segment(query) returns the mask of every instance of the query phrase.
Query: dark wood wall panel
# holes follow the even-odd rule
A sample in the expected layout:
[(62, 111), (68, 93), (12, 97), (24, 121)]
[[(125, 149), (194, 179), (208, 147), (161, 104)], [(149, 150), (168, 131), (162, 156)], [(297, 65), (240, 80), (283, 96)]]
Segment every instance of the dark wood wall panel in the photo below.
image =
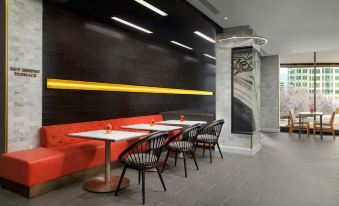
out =
[[(58, 7), (52, 4), (44, 3), (43, 26), (43, 74), (45, 79), (50, 78), (138, 85), (215, 91), (215, 62), (205, 57), (200, 53), (179, 48), (159, 38), (130, 29), (108, 24), (83, 13)], [(144, 115), (174, 110), (207, 109), (214, 111), (215, 105), (214, 96), (202, 96), (132, 93), (88, 91), (54, 90), (46, 89), (46, 83), (44, 80), (43, 99), (43, 124), (46, 125), (133, 116)], [(207, 28), (211, 33), (215, 32), (215, 28), (211, 26)], [(203, 48), (207, 43), (203, 40), (200, 46)], [(172, 36), (178, 35), (174, 29)]]

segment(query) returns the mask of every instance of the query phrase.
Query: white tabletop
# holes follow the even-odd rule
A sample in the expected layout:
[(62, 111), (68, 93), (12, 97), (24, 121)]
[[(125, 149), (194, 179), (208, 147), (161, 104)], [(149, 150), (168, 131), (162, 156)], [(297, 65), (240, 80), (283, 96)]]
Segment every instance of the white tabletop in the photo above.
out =
[(182, 129), (182, 127), (178, 126), (174, 126), (160, 125), (156, 125), (156, 124), (152, 126), (149, 124), (134, 124), (136, 125), (131, 125), (121, 126), (121, 128), (130, 129), (140, 130), (153, 131), (167, 131), (165, 132), (172, 131)]
[(207, 122), (205, 121), (194, 121), (186, 120), (182, 121), (178, 120), (168, 120), (164, 121), (156, 122), (156, 124), (168, 125), (172, 125), (187, 126), (191, 126), (197, 124), (207, 124)]
[(301, 112), (298, 114), (303, 115), (323, 115), (323, 112)]
[(93, 139), (98, 140), (102, 140), (114, 142), (126, 140), (128, 140), (144, 136), (148, 135), (146, 134), (148, 133), (137, 132), (119, 131), (113, 130), (112, 133), (106, 133), (106, 130), (97, 130), (93, 131), (90, 131), (84, 132), (67, 134), (69, 135), (67, 136), (79, 138)]

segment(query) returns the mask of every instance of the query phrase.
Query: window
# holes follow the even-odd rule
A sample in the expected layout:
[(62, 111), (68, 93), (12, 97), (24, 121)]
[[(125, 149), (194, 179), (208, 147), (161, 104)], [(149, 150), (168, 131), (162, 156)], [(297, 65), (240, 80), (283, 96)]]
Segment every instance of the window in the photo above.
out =
[(323, 80), (328, 81), (332, 80), (332, 78), (328, 75), (324, 76), (323, 75)]
[(333, 93), (333, 90), (327, 89), (322, 91), (324, 92), (323, 93), (327, 95), (329, 95)]
[[(328, 66), (318, 66), (317, 68), (302, 66), (299, 68), (295, 67), (289, 68), (285, 68), (284, 87), (280, 89), (284, 90), (280, 94), (280, 110), (281, 120), (288, 124), (288, 111), (292, 109), (294, 110), (296, 114), (301, 111), (309, 111), (309, 109), (314, 103), (314, 98), (316, 98), (316, 110), (328, 115), (339, 106), (339, 66), (334, 67)], [(339, 123), (335, 126), (339, 127)], [(316, 75), (314, 77), (314, 71)]]
[(333, 69), (329, 68), (323, 68), (322, 71), (322, 73), (329, 74), (333, 73)]

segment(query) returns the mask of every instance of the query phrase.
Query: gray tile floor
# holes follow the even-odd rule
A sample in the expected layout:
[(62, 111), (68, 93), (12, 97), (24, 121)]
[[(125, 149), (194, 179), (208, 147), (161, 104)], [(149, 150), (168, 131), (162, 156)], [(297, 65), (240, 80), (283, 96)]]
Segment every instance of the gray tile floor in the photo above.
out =
[[(183, 161), (178, 161), (177, 167), (173, 167), (173, 160), (170, 163), (171, 168), (164, 172), (164, 178), (167, 188), (167, 192), (163, 191), (160, 181), (155, 173), (146, 173), (146, 205), (153, 205), (162, 206), (171, 205), (196, 206), (200, 205), (235, 206), (303, 206), (339, 206), (339, 140), (335, 141), (326, 136), (324, 140), (303, 137), (298, 140), (297, 135), (289, 138), (285, 132), (278, 134), (267, 134), (263, 141), (263, 149), (254, 157), (230, 154), (224, 154), (224, 160), (220, 159), (219, 153), (214, 153), (214, 162), (210, 165), (208, 155), (203, 158), (202, 153), (198, 152), (198, 162), (200, 170), (196, 171), (193, 161), (188, 161), (188, 178), (184, 179)], [(125, 174), (131, 179), (131, 185), (125, 190), (120, 193), (118, 197), (114, 197), (112, 193), (106, 194), (98, 194), (86, 192), (82, 188), (82, 183), (75, 184), (30, 200), (0, 188), (0, 206), (26, 205), (37, 206), (43, 205), (50, 206), (66, 205), (71, 206), (82, 206), (139, 205), (141, 201), (141, 188), (137, 183), (137, 172), (130, 170)], [(117, 169), (112, 172), (120, 175), (121, 169)]]

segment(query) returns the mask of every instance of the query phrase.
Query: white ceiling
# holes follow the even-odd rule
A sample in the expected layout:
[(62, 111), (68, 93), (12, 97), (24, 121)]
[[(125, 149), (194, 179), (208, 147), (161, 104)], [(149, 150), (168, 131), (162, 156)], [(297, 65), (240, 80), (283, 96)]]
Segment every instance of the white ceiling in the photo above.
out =
[[(268, 39), (268, 43), (263, 49), (270, 54), (286, 54), (294, 52), (306, 52), (332, 50), (339, 49), (339, 0), (206, 0), (221, 12), (216, 15), (207, 9), (197, 0), (186, 0), (209, 17), (223, 28), (248, 25), (252, 27), (258, 34)], [(228, 16), (228, 21), (223, 18)]]
[[(313, 52), (309, 52), (305, 53), (296, 53), (286, 54), (280, 55), (280, 63), (283, 64), (296, 64), (309, 63), (313, 63), (314, 61), (314, 59)], [(325, 51), (317, 52), (316, 59), (317, 59), (317, 63), (339, 63), (339, 50), (336, 50), (332, 51)]]

